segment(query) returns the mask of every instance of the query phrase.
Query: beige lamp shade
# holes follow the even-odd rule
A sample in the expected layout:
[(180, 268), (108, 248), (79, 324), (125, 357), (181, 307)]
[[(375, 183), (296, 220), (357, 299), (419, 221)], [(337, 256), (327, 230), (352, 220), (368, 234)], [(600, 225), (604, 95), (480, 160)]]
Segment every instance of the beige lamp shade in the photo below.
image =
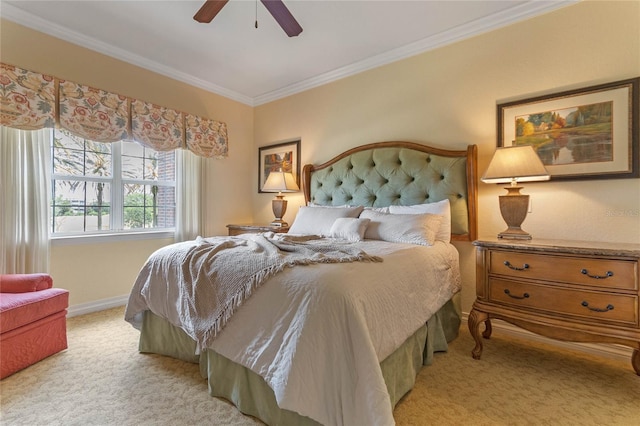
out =
[(510, 187), (506, 187), (508, 193), (499, 197), (499, 202), (501, 214), (508, 227), (504, 232), (498, 234), (498, 238), (511, 239), (523, 239), (527, 240), (532, 238), (530, 234), (521, 229), (521, 225), (526, 217), (529, 204), (529, 195), (520, 194), (521, 187), (517, 185), (518, 182), (550, 180), (550, 176), (534, 149), (530, 146), (515, 146), (498, 148), (481, 180), (486, 183), (510, 183)]
[(530, 145), (524, 146), (517, 146), (497, 148), (486, 171), (481, 180), (486, 183), (511, 183), (533, 181), (542, 181), (549, 180), (550, 176), (536, 152)]
[(262, 188), (263, 191), (268, 192), (278, 192), (278, 194), (274, 200), (272, 200), (272, 209), (275, 216), (275, 220), (271, 222), (271, 226), (282, 227), (288, 226), (288, 224), (282, 220), (287, 208), (287, 202), (283, 197), (282, 192), (297, 192), (299, 189), (292, 174), (280, 170), (270, 172)]
[(296, 183), (292, 173), (284, 172), (280, 170), (270, 172), (262, 188), (263, 191), (268, 192), (294, 192), (299, 191), (299, 187)]

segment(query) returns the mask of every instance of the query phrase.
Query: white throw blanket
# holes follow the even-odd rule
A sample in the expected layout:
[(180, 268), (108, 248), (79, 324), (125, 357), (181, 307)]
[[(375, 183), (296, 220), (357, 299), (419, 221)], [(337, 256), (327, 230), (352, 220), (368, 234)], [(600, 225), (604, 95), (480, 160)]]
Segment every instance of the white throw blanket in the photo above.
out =
[(380, 257), (370, 256), (360, 248), (351, 243), (311, 236), (295, 236), (268, 232), (263, 234), (247, 234), (232, 238), (224, 237), (198, 238), (194, 241), (172, 244), (153, 253), (142, 268), (134, 285), (133, 294), (144, 294), (144, 288), (148, 288), (153, 281), (162, 280), (175, 283), (180, 289), (179, 314), (183, 330), (203, 348), (209, 346), (234, 313), (265, 280), (287, 267), (317, 263), (335, 263), (359, 261), (383, 261)]

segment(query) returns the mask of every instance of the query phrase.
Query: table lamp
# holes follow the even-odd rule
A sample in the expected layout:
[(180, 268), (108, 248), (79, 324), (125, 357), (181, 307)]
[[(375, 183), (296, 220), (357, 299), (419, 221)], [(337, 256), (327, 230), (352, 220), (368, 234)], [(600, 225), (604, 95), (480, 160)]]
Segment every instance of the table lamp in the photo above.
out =
[(282, 220), (287, 208), (287, 202), (281, 192), (297, 192), (299, 189), (292, 174), (279, 170), (277, 171), (271, 171), (266, 180), (262, 188), (262, 191), (269, 192), (279, 192), (275, 199), (272, 200), (272, 209), (276, 219), (270, 224), (272, 226), (281, 227), (289, 225)]
[(519, 239), (528, 240), (532, 238), (530, 234), (521, 229), (521, 225), (527, 214), (529, 203), (529, 195), (520, 194), (521, 186), (517, 186), (519, 182), (538, 181), (543, 181), (551, 179), (542, 162), (532, 146), (526, 145), (524, 146), (500, 147), (495, 152), (486, 171), (481, 180), (486, 183), (510, 183), (510, 187), (505, 187), (508, 193), (499, 197), (499, 203), (502, 216), (508, 227), (504, 232), (498, 234), (498, 238), (509, 239)]

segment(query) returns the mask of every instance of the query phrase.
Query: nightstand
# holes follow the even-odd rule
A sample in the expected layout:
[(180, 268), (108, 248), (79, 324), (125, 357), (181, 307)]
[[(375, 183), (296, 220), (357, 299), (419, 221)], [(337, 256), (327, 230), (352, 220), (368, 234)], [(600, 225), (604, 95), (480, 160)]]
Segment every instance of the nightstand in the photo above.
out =
[(263, 225), (249, 224), (231, 224), (227, 225), (228, 230), (228, 236), (234, 236), (249, 233), (259, 233), (266, 232), (285, 233), (289, 231), (289, 226), (284, 226), (280, 227), (272, 226), (267, 224)]
[[(491, 318), (500, 319), (541, 335), (565, 341), (616, 343), (634, 348), (631, 361), (635, 372), (640, 376), (640, 301), (639, 276), (640, 244), (627, 244), (550, 240), (517, 240), (489, 239), (476, 241), (476, 298), (469, 316), (468, 325), (476, 344), (472, 352), (473, 358), (480, 359), (482, 351), (482, 337), (489, 339), (491, 332)], [(485, 323), (485, 329), (481, 334), (479, 326)]]

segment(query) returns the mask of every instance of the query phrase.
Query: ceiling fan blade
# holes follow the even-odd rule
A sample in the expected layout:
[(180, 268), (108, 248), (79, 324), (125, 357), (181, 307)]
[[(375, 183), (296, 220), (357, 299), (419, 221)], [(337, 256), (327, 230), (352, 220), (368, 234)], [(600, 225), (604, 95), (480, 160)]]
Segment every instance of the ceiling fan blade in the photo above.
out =
[(194, 16), (193, 19), (201, 23), (210, 23), (213, 19), (220, 11), (226, 4), (229, 0), (207, 0)]
[(281, 0), (261, 0), (262, 3), (282, 28), (289, 37), (298, 36), (303, 30), (302, 28)]

